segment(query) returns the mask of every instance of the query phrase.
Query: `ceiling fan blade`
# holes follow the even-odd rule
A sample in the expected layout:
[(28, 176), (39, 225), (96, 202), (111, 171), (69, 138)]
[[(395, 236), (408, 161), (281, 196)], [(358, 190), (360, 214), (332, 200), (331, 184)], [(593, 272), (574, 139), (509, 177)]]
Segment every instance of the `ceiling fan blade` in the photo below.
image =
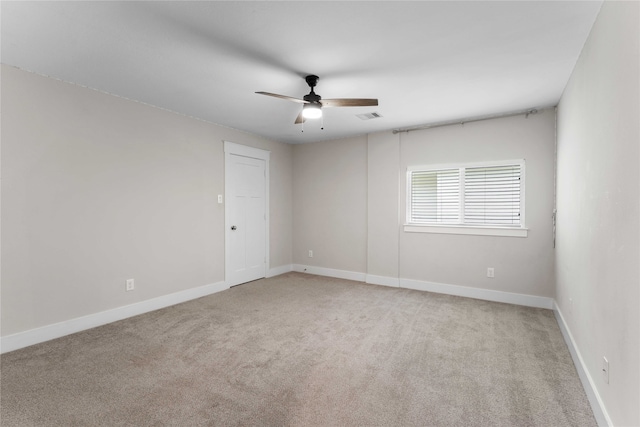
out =
[(343, 98), (341, 99), (323, 99), (320, 101), (323, 107), (346, 107), (369, 106), (378, 106), (378, 99), (369, 99), (347, 98)]
[(303, 117), (302, 112), (300, 112), (295, 121), (294, 124), (300, 124), (305, 122), (307, 120)]
[(291, 101), (298, 103), (303, 103), (301, 104), (307, 103), (307, 101), (300, 99), (287, 96), (283, 95), (259, 91), (261, 92), (254, 92), (257, 94), (265, 95), (283, 99)]

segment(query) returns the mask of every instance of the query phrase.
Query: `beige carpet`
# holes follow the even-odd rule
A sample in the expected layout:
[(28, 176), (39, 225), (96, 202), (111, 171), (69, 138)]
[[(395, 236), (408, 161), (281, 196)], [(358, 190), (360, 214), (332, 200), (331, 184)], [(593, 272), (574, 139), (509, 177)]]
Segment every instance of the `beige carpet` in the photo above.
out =
[(214, 295), (3, 355), (1, 359), (1, 426), (251, 426), (596, 426), (593, 416), (564, 341), (551, 311), (402, 289), (390, 288), (303, 274), (293, 273), (249, 283)]

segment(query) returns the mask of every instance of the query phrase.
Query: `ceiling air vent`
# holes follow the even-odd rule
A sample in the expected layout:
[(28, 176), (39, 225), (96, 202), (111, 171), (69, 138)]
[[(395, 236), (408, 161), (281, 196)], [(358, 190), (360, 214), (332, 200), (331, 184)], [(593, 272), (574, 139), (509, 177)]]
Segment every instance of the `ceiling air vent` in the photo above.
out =
[(356, 116), (362, 120), (367, 120), (374, 119), (382, 117), (382, 115), (376, 112), (371, 112), (373, 113), (359, 114)]

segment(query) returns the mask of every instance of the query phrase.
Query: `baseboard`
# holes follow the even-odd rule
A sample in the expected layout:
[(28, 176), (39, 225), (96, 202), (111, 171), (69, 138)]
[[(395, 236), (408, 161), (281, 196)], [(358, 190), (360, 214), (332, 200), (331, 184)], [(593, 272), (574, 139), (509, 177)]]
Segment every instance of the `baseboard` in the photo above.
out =
[(558, 324), (572, 358), (582, 384), (599, 427), (603, 427), (614, 426), (607, 412), (603, 402), (598, 392), (592, 377), (587, 369), (583, 359), (577, 347), (570, 331), (558, 306), (554, 302), (554, 313)]
[(223, 282), (216, 283), (186, 290), (121, 307), (45, 326), (6, 336), (0, 338), (0, 353), (4, 353), (40, 343), (113, 322), (177, 304), (229, 289), (228, 285)]
[(385, 286), (394, 287), (400, 287), (400, 280), (394, 277), (380, 276), (367, 274), (365, 279), (365, 283)]
[(396, 278), (382, 276), (370, 275), (362, 273), (331, 269), (326, 268), (294, 264), (293, 271), (364, 282), (372, 284), (418, 290), (465, 297), (532, 307), (538, 308), (553, 309), (554, 305), (554, 301), (552, 298), (475, 288), (408, 279)]
[(365, 273), (361, 273), (349, 271), (333, 269), (320, 267), (303, 265), (297, 264), (293, 264), (293, 271), (324, 276), (344, 279), (364, 282), (366, 274)]
[(552, 298), (485, 289), (467, 287), (463, 286), (430, 282), (407, 279), (400, 279), (400, 287), (410, 289), (439, 293), (477, 299), (538, 308), (553, 309), (554, 301)]
[(293, 265), (291, 264), (286, 264), (288, 265), (284, 265), (272, 268), (269, 269), (266, 276), (268, 278), (276, 276), (287, 273), (293, 271)]

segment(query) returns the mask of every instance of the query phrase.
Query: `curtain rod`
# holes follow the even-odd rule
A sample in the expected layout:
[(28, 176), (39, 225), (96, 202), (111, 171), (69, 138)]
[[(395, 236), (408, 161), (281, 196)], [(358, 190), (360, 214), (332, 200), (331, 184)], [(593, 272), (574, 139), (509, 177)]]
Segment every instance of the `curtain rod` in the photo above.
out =
[(534, 108), (507, 113), (483, 116), (478, 116), (470, 118), (447, 121), (407, 128), (394, 129), (391, 133), (395, 134), (420, 130), (424, 130), (438, 127), (447, 126), (458, 124), (463, 125), (469, 123), (499, 118), (503, 118), (523, 115), (527, 118), (529, 115), (533, 115), (545, 109), (543, 108), (538, 109)]

